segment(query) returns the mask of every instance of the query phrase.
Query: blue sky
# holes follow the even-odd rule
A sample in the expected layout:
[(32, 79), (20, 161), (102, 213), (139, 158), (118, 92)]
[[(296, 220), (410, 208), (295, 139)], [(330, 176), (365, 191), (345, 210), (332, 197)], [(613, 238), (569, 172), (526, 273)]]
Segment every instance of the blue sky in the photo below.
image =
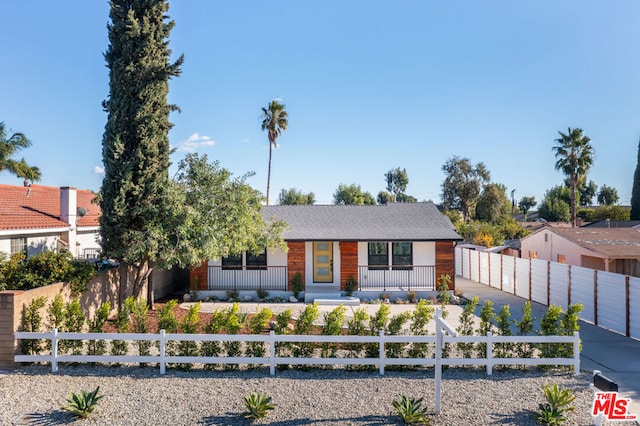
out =
[[(289, 125), (273, 155), (271, 197), (273, 204), (281, 187), (315, 192), (318, 203), (329, 204), (339, 183), (356, 183), (374, 195), (385, 188), (384, 173), (395, 167), (406, 168), (410, 179), (407, 192), (421, 200), (439, 201), (444, 174), (440, 168), (453, 154), (486, 164), (494, 181), (516, 190), (516, 199), (533, 194), (539, 202), (547, 189), (562, 182), (563, 176), (554, 169), (553, 140), (569, 127), (581, 127), (591, 139), (597, 155), (589, 179), (617, 188), (622, 203), (629, 203), (640, 135), (640, 25), (640, 3), (634, 0), (598, 1), (583, 0), (489, 1), (282, 1), (277, 2), (192, 0), (171, 2), (170, 16), (176, 23), (169, 42), (174, 55), (186, 55), (181, 77), (170, 82), (169, 100), (183, 110), (172, 115), (171, 145), (179, 149), (171, 158), (175, 165), (189, 150), (205, 154), (237, 175), (255, 171), (248, 183), (265, 192), (269, 142), (260, 128), (260, 108), (277, 97), (289, 112)], [(91, 0), (32, 0), (8, 2), (2, 7), (0, 87), (0, 118), (9, 129), (26, 133), (34, 145), (19, 154), (43, 171), (42, 184), (99, 190), (102, 178), (101, 142), (106, 118), (100, 103), (108, 96), (108, 71), (102, 54), (107, 48), (108, 1)], [(0, 183), (22, 184), (15, 176), (0, 172)]]

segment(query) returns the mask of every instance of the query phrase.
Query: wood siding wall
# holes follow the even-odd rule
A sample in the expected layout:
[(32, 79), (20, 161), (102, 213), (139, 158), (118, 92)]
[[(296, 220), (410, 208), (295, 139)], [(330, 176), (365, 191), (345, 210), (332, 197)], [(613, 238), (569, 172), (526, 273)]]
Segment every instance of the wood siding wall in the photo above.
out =
[(287, 254), (288, 276), (288, 290), (292, 291), (291, 282), (296, 273), (300, 273), (302, 277), (302, 282), (305, 283), (305, 242), (297, 242), (299, 241), (292, 242), (287, 242), (288, 250)]
[(353, 277), (357, 282), (358, 276), (358, 242), (344, 241), (339, 243), (340, 245), (340, 286), (341, 290), (346, 290), (346, 283), (349, 277)]
[(208, 262), (204, 261), (199, 267), (191, 269), (189, 275), (189, 289), (196, 290), (208, 290)]
[(451, 241), (436, 241), (436, 288), (437, 288), (439, 277), (443, 274), (448, 274), (451, 278), (451, 282), (449, 286), (449, 290), (455, 290), (455, 243)]

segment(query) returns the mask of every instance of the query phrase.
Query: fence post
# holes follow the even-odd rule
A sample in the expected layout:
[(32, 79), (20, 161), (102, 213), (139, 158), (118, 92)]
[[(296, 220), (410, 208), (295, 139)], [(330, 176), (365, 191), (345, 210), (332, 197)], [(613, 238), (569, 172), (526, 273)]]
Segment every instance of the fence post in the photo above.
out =
[(55, 327), (52, 331), (51, 335), (52, 365), (52, 373), (54, 373), (58, 372), (58, 360), (57, 362), (58, 354), (58, 331)]
[(442, 365), (442, 355), (443, 337), (443, 333), (441, 321), (441, 311), (438, 307), (436, 310), (436, 338), (435, 361), (435, 410), (436, 414), (440, 414), (441, 408), (441, 387)]
[(159, 341), (160, 363), (160, 375), (164, 375), (166, 371), (166, 364), (165, 360), (166, 350), (165, 329), (161, 330), (160, 331)]
[(626, 336), (630, 338), (630, 282), (630, 277), (627, 275), (625, 278), (625, 297), (626, 319)]
[(385, 359), (385, 348), (384, 331), (380, 331), (379, 334), (379, 355), (380, 363), (379, 365), (380, 375), (384, 375)]
[(270, 361), (270, 375), (275, 375), (275, 331), (271, 329), (269, 336), (269, 343), (270, 347), (269, 351)]
[(492, 374), (493, 360), (493, 341), (492, 336), (493, 336), (492, 332), (487, 332), (486, 336), (487, 340), (486, 345), (486, 356), (487, 362), (486, 369), (487, 375), (491, 376)]
[(574, 336), (573, 347), (573, 358), (574, 360), (573, 365), (574, 375), (579, 375), (580, 373), (580, 345), (579, 332), (575, 331), (573, 335)]

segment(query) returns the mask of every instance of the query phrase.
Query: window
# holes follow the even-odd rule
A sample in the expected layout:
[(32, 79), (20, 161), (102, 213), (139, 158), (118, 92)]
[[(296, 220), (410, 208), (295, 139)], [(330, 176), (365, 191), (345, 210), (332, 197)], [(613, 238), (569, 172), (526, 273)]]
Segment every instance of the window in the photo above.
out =
[(222, 259), (222, 269), (238, 269), (242, 268), (242, 256), (240, 253), (240, 255), (224, 257)]
[(25, 237), (21, 237), (19, 238), (15, 238), (11, 239), (11, 253), (12, 255), (18, 253), (24, 253), (25, 257), (27, 256), (27, 238)]
[(248, 269), (266, 269), (267, 265), (267, 258), (266, 249), (261, 253), (257, 254), (253, 254), (249, 252), (234, 256), (222, 257), (222, 269), (242, 269), (244, 265)]
[(368, 245), (368, 263), (369, 269), (384, 269), (388, 268), (389, 263), (388, 258), (388, 243), (384, 242), (370, 242)]
[(253, 254), (248, 252), (246, 254), (246, 263), (247, 269), (266, 269), (267, 265), (267, 258), (266, 249), (261, 253), (257, 254)]
[(393, 255), (392, 260), (393, 269), (410, 269), (413, 263), (412, 254), (412, 243), (408, 242), (400, 242), (392, 244), (392, 253)]

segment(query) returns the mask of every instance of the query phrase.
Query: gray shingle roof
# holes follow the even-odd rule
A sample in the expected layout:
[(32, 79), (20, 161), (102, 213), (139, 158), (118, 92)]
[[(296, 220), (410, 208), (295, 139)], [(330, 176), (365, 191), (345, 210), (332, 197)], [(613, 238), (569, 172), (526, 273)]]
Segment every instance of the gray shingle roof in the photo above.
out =
[(363, 206), (339, 205), (264, 206), (262, 213), (265, 219), (283, 220), (290, 226), (283, 234), (284, 239), (289, 241), (312, 240), (356, 241), (423, 241), (446, 240), (461, 240), (449, 219), (439, 211), (432, 202), (423, 203), (393, 203), (386, 205), (373, 205)]

